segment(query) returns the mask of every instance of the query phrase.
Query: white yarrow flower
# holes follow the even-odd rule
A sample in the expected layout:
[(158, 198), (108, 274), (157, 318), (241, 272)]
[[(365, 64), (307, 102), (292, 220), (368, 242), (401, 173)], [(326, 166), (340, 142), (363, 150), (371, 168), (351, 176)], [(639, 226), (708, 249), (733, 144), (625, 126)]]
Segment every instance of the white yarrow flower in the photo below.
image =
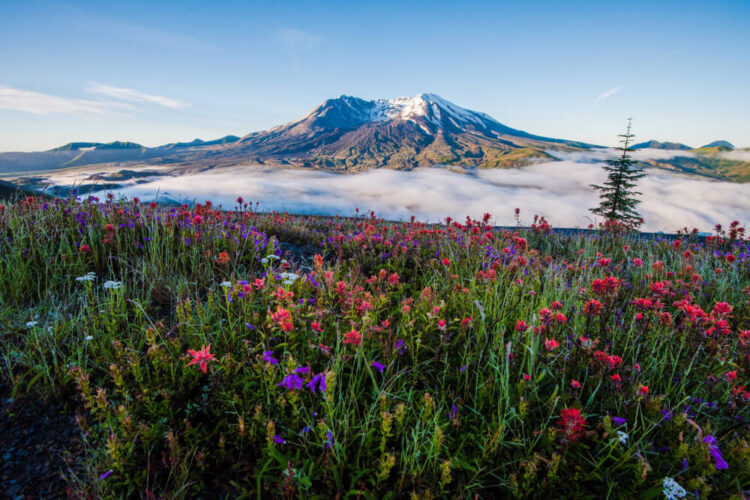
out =
[(264, 257), (265, 258), (262, 258), (260, 262), (264, 265), (268, 264), (268, 259)]
[(122, 286), (122, 282), (117, 281), (113, 281), (109, 280), (111, 281), (106, 281), (103, 285), (104, 289), (111, 289), (116, 290), (121, 288)]
[(95, 273), (91, 272), (88, 273), (82, 276), (77, 277), (74, 279), (78, 282), (88, 282), (93, 281), (97, 278), (96, 277)]
[(93, 336), (89, 335), (90, 336), (86, 336), (84, 340), (88, 342), (88, 341), (92, 341), (94, 338)]
[(624, 445), (627, 445), (629, 435), (623, 431), (617, 431), (617, 437), (620, 443)]
[(670, 477), (665, 477), (663, 480), (663, 494), (667, 500), (676, 500), (681, 499), (686, 497), (687, 491), (678, 483), (674, 479)]
[(38, 324), (38, 321), (30, 321), (26, 323), (26, 327), (31, 328), (32, 328)]
[(220, 286), (224, 288), (228, 288), (232, 287), (232, 283), (229, 281), (225, 281), (221, 283), (220, 282)]

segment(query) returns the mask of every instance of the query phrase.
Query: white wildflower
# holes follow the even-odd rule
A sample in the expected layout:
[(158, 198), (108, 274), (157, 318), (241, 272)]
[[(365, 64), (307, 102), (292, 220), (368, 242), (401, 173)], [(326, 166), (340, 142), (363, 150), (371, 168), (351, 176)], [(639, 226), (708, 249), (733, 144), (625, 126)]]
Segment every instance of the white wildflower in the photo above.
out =
[(295, 273), (285, 272), (279, 274), (279, 275), (283, 281), (281, 282), (286, 285), (290, 285), (294, 283), (299, 277), (299, 275)]
[(624, 445), (627, 445), (629, 435), (623, 431), (617, 431), (617, 437), (620, 443)]
[(221, 283), (220, 282), (220, 286), (224, 288), (230, 288), (232, 287), (232, 283), (229, 281), (225, 281)]
[(93, 336), (89, 335), (90, 336), (86, 336), (84, 340), (88, 342), (93, 340), (94, 338)]
[(89, 272), (85, 274), (85, 275), (77, 277), (74, 279), (78, 282), (87, 282), (94, 281), (96, 278), (96, 274), (93, 272)]
[(667, 500), (675, 500), (685, 498), (688, 492), (678, 483), (670, 477), (665, 477), (663, 480), (663, 494)]
[(103, 285), (104, 289), (111, 289), (116, 290), (121, 288), (122, 286), (122, 282), (117, 281), (113, 281), (109, 280), (111, 281), (106, 281)]
[(30, 321), (26, 323), (26, 327), (31, 328), (32, 328), (38, 324), (38, 321)]
[(274, 260), (279, 260), (279, 257), (277, 255), (273, 254), (269, 254), (264, 258)]
[(260, 262), (264, 265), (268, 264), (268, 259), (264, 257), (265, 258), (262, 258)]

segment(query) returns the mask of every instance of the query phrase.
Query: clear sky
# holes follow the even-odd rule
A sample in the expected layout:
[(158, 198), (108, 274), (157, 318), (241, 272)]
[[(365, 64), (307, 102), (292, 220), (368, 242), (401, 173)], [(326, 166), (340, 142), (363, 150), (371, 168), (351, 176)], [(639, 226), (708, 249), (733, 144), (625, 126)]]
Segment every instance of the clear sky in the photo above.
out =
[(664, 1), (388, 1), (243, 1), (53, 2), (0, 0), (0, 151), (44, 150), (72, 141), (129, 140), (152, 146), (178, 140), (209, 139), (229, 134), (242, 135), (299, 118), (326, 99), (344, 94), (371, 99), (435, 93), (461, 106), (487, 113), (504, 124), (542, 135), (611, 146), (632, 114), (637, 139), (674, 140), (696, 147), (716, 139), (726, 139), (738, 146), (750, 146), (750, 0)]

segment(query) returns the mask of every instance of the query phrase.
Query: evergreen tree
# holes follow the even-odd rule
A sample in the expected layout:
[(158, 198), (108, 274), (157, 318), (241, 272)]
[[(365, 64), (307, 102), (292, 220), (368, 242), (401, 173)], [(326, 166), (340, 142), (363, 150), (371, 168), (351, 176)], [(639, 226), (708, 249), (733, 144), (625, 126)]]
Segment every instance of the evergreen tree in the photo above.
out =
[(599, 191), (601, 201), (599, 207), (590, 210), (593, 214), (601, 216), (610, 221), (618, 221), (635, 227), (642, 223), (642, 218), (635, 208), (640, 202), (635, 196), (642, 194), (633, 190), (637, 180), (645, 176), (643, 169), (639, 167), (629, 154), (633, 149), (629, 147), (634, 136), (631, 132), (632, 119), (629, 118), (626, 133), (621, 135), (621, 146), (615, 149), (623, 153), (618, 159), (608, 160), (603, 168), (607, 173), (607, 180), (601, 185), (592, 185), (592, 187)]

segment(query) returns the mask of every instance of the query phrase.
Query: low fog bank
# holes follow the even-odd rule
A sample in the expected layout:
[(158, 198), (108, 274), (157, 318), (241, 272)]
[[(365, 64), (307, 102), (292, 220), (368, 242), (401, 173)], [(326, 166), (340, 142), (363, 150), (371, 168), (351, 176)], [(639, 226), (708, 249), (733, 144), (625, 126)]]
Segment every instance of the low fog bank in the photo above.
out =
[[(585, 227), (594, 220), (588, 210), (598, 204), (598, 195), (589, 185), (605, 180), (600, 161), (609, 153), (598, 152), (593, 155), (561, 155), (567, 159), (516, 169), (475, 170), (463, 175), (439, 168), (425, 168), (412, 171), (372, 170), (364, 173), (343, 175), (315, 171), (267, 169), (255, 166), (239, 167), (171, 177), (159, 177), (144, 183), (129, 185), (116, 192), (127, 197), (139, 196), (144, 201), (156, 198), (200, 202), (209, 200), (228, 209), (235, 207), (237, 195), (260, 204), (259, 211), (279, 210), (297, 213), (351, 216), (358, 207), (361, 212), (374, 210), (377, 215), (392, 219), (405, 219), (412, 215), (423, 221), (439, 221), (448, 216), (461, 220), (467, 215), (478, 218), (486, 212), (492, 213), (496, 225), (514, 225), (514, 208), (521, 208), (522, 223), (529, 224), (534, 214), (544, 215), (554, 227)], [(672, 232), (685, 226), (710, 231), (716, 223), (726, 224), (731, 221), (750, 222), (750, 185), (714, 181), (652, 169), (639, 184), (638, 190), (643, 193), (640, 210), (646, 221), (643, 230)]]

